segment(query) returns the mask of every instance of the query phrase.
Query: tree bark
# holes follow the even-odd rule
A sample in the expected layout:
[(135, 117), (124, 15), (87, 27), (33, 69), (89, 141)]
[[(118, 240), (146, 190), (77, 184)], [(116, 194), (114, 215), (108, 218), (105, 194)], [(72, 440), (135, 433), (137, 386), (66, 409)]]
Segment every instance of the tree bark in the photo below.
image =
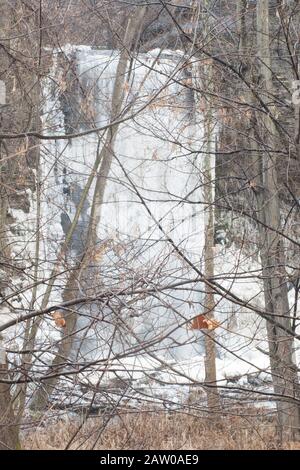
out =
[[(7, 162), (2, 162), (3, 158), (7, 156), (6, 148), (3, 141), (0, 139), (0, 252), (2, 256), (5, 255), (6, 249), (6, 230), (7, 232), (6, 223), (8, 202), (6, 184), (8, 177), (8, 166)], [(0, 75), (2, 84), (1, 89), (0, 114), (0, 130), (6, 117), (5, 116), (4, 109), (7, 101), (6, 92), (6, 79), (9, 62), (6, 50), (9, 46), (9, 42), (5, 42), (3, 48), (0, 48)], [(0, 31), (1, 37), (7, 37), (8, 25), (10, 20), (9, 15), (8, 0), (0, 0)]]
[[(8, 384), (0, 382), (0, 450), (15, 450), (20, 449), (19, 432), (19, 427), (14, 412), (11, 394), (11, 386)], [(8, 378), (8, 368), (6, 359), (6, 355), (2, 339), (0, 335), (0, 381)]]
[[(20, 448), (18, 430), (13, 407), (11, 391), (11, 385), (0, 382), (0, 450), (7, 450)], [(5, 256), (7, 243), (7, 234), (6, 218), (8, 203), (7, 192), (5, 184), (8, 180), (8, 172), (7, 164), (2, 162), (2, 156), (7, 157), (6, 147), (0, 140), (0, 255)], [(7, 97), (5, 95), (6, 81), (5, 79), (9, 64), (8, 57), (5, 49), (0, 49), (0, 64), (1, 80), (3, 80), (2, 95), (0, 105), (0, 130), (2, 125), (4, 107), (7, 101)], [(10, 17), (9, 2), (6, 0), (0, 0), (0, 34), (2, 38), (8, 37), (9, 32)], [(7, 379), (8, 373), (8, 368), (6, 358), (6, 354), (2, 336), (0, 334), (0, 381)], [(9, 48), (9, 43), (4, 40), (5, 47)]]
[[(203, 168), (204, 202), (206, 206), (204, 216), (204, 231), (205, 235), (204, 248), (204, 272), (206, 279), (210, 279), (214, 277), (214, 191), (215, 169), (215, 157), (213, 152), (214, 128), (211, 99), (207, 97), (207, 105), (205, 110), (204, 123), (204, 130), (205, 146), (206, 152), (204, 157)], [(221, 409), (220, 397), (217, 385), (216, 356), (215, 331), (205, 331), (205, 379), (207, 398), (207, 405), (212, 417)], [(215, 306), (213, 289), (206, 285), (206, 290), (204, 302), (204, 311), (205, 317), (209, 320), (214, 319), (214, 310)], [(212, 64), (205, 65), (205, 78), (204, 89), (209, 89), (213, 81), (212, 70)], [(209, 33), (207, 9), (205, 9), (203, 21), (204, 25), (204, 35), (206, 38)], [(204, 5), (208, 10), (209, 2), (205, 1)]]
[[(260, 251), (264, 284), (265, 308), (270, 315), (283, 315), (275, 319), (284, 326), (291, 328), (286, 280), (284, 271), (285, 259), (283, 241), (278, 233), (267, 228), (269, 227), (280, 232), (281, 228), (276, 156), (267, 152), (265, 144), (275, 148), (276, 142), (276, 129), (271, 116), (263, 114), (257, 117), (259, 131), (259, 145), (264, 150), (261, 163), (262, 169), (260, 176), (259, 188), (256, 192), (258, 209), (263, 224), (260, 225)], [(277, 399), (278, 429), (281, 440), (290, 440), (299, 439), (300, 423), (300, 406), (295, 400), (299, 400), (299, 384), (297, 374), (297, 370), (293, 361), (293, 338), (287, 334), (281, 329), (267, 322), (267, 329), (271, 370), (274, 390), (281, 398)], [(265, 0), (258, 0), (257, 5), (257, 43), (259, 67), (262, 82), (263, 101), (267, 102), (273, 94), (272, 76), (269, 31), (269, 2)], [(274, 112), (273, 106), (268, 106), (270, 113)]]
[[(206, 279), (210, 279), (214, 277), (214, 189), (214, 156), (212, 152), (212, 140), (214, 139), (213, 124), (210, 110), (208, 108), (205, 119), (206, 153), (204, 160), (204, 176), (203, 180), (204, 186), (204, 200), (206, 205), (205, 222), (204, 269)], [(216, 359), (215, 331), (209, 331), (205, 333), (205, 379), (207, 395), (207, 402), (210, 413), (214, 413), (220, 411), (220, 398), (217, 386)], [(213, 289), (206, 285), (204, 308), (204, 312), (207, 319), (214, 319), (214, 310), (215, 306)]]

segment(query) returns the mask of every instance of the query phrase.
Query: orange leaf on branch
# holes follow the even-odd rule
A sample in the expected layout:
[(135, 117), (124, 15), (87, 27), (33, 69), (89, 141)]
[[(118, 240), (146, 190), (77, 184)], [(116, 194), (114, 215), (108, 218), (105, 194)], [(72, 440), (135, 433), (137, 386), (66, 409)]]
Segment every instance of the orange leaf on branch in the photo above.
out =
[(210, 331), (211, 331), (217, 328), (220, 324), (217, 320), (209, 318), (202, 314), (200, 314), (193, 319), (190, 325), (190, 329), (195, 329), (199, 330), (206, 329)]
[(57, 311), (53, 312), (52, 316), (54, 320), (57, 327), (64, 328), (66, 326), (66, 322), (61, 312)]

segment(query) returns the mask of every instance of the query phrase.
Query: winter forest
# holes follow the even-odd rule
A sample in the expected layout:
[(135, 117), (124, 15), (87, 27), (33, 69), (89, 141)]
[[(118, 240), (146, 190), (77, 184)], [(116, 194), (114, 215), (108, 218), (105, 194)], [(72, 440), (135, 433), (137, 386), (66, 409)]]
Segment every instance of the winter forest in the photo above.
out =
[(0, 449), (73, 450), (130, 449), (200, 450), (209, 449), (249, 450), (300, 449), (300, 3), (293, 0), (0, 0)]

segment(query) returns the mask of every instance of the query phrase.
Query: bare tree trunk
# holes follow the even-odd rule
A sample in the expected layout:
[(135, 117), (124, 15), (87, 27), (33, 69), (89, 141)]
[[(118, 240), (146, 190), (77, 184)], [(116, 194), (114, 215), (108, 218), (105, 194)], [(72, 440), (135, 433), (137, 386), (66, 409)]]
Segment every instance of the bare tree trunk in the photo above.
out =
[[(0, 450), (16, 449), (20, 447), (19, 442), (18, 428), (15, 417), (12, 400), (11, 389), (11, 385), (0, 382)], [(0, 255), (5, 256), (7, 242), (6, 231), (7, 233), (6, 220), (7, 207), (8, 205), (6, 183), (8, 180), (8, 172), (7, 164), (2, 162), (2, 157), (7, 157), (7, 150), (3, 142), (0, 140)], [(0, 107), (0, 130), (2, 126), (2, 120), (5, 119), (3, 111), (7, 100), (6, 93), (6, 86), (5, 79), (9, 64), (8, 57), (6, 50), (4, 48), (0, 50), (0, 68), (2, 83)], [(9, 32), (10, 17), (9, 2), (6, 0), (0, 0), (0, 34), (2, 38), (9, 37)], [(6, 360), (6, 354), (1, 334), (0, 337), (0, 381), (8, 378), (8, 368)], [(8, 48), (10, 44), (6, 41), (4, 47)]]
[[(97, 239), (97, 230), (101, 216), (101, 210), (107, 181), (113, 158), (114, 146), (119, 126), (118, 124), (109, 129), (101, 154), (101, 165), (97, 177), (93, 200), (88, 235), (88, 239), (87, 246), (95, 247)], [(111, 116), (111, 122), (119, 118), (122, 111), (124, 93), (129, 56), (128, 52), (134, 43), (136, 32), (142, 18), (142, 16), (135, 21), (129, 19), (126, 30), (123, 44), (124, 48), (121, 54), (117, 68), (113, 93), (112, 97)]]
[(14, 412), (11, 394), (10, 385), (5, 383), (1, 383), (1, 380), (8, 380), (8, 368), (6, 360), (6, 355), (1, 335), (0, 337), (0, 450), (16, 450), (20, 448), (18, 425)]
[[(204, 199), (206, 206), (204, 218), (205, 218), (204, 225), (205, 240), (204, 249), (204, 271), (206, 279), (211, 279), (214, 275), (214, 185), (215, 159), (212, 150), (212, 142), (214, 139), (214, 126), (210, 100), (207, 97), (208, 103), (205, 112), (204, 122), (205, 142), (205, 148), (206, 152), (204, 158), (203, 173), (204, 195)], [(219, 392), (217, 386), (216, 361), (216, 354), (215, 333), (213, 330), (205, 332), (205, 379), (208, 409), (211, 413), (215, 413), (221, 410)], [(206, 290), (204, 304), (204, 309), (205, 317), (209, 320), (214, 320), (214, 309), (215, 305), (213, 289), (206, 285)], [(205, 79), (204, 88), (209, 89), (213, 80), (212, 73), (212, 65), (208, 64), (205, 68)], [(209, 31), (207, 22), (208, 16), (206, 8), (203, 14), (204, 34), (205, 38)], [(208, 8), (208, 2), (205, 0), (204, 6)]]
[[(214, 189), (213, 185), (214, 177), (214, 156), (211, 151), (212, 143), (212, 139), (214, 139), (213, 126), (211, 114), (209, 109), (205, 120), (206, 152), (204, 163), (204, 200), (206, 205), (205, 224), (204, 266), (204, 272), (207, 279), (213, 278), (214, 274)], [(208, 407), (211, 413), (215, 413), (220, 411), (220, 398), (217, 386), (216, 363), (216, 356), (215, 331), (208, 331), (205, 335), (205, 383), (209, 386), (206, 387), (207, 393), (207, 399)], [(214, 319), (214, 308), (215, 306), (213, 290), (207, 285), (204, 304), (205, 308), (204, 312), (207, 319)]]
[[(275, 319), (285, 327), (290, 328), (289, 308), (286, 281), (284, 271), (285, 259), (283, 242), (278, 233), (271, 231), (267, 227), (280, 231), (281, 227), (277, 175), (276, 157), (264, 148), (265, 143), (273, 148), (276, 134), (276, 129), (271, 115), (264, 115), (258, 118), (259, 127), (261, 130), (259, 138), (261, 146), (264, 150), (262, 161), (262, 171), (257, 192), (258, 209), (263, 223), (260, 227), (260, 249), (264, 284), (265, 308), (269, 314), (283, 315)], [(281, 439), (290, 440), (299, 438), (300, 424), (300, 407), (296, 401), (299, 397), (299, 386), (296, 367), (293, 362), (293, 338), (279, 328), (267, 321), (267, 328), (272, 379), (275, 393), (282, 397), (277, 400), (278, 422), (278, 427)], [(261, 76), (263, 81), (262, 88), (267, 98), (265, 102), (273, 93), (269, 37), (269, 5), (267, 0), (258, 0), (257, 5), (257, 40), (259, 67)], [(270, 112), (275, 111), (269, 105)]]
[[(283, 241), (280, 235), (281, 226), (280, 219), (279, 191), (277, 173), (277, 163), (275, 154), (268, 152), (267, 147), (276, 148), (277, 131), (271, 116), (255, 113), (252, 108), (248, 131), (252, 162), (249, 177), (253, 185), (257, 208), (257, 217), (260, 222), (259, 227), (260, 251), (264, 287), (265, 307), (269, 314), (284, 315), (275, 319), (284, 326), (290, 328), (289, 308), (286, 282), (284, 269), (285, 259)], [(293, 361), (293, 338), (284, 333), (281, 329), (267, 321), (267, 331), (272, 379), (275, 393), (282, 397), (277, 400), (278, 424), (278, 429), (281, 440), (299, 439), (299, 428), (300, 420), (298, 404), (292, 399), (299, 399), (299, 389), (297, 371)], [(267, 0), (258, 0), (257, 5), (257, 33), (258, 67), (262, 82), (259, 90), (262, 101), (269, 104), (273, 91), (269, 37), (269, 6)], [(247, 48), (251, 49), (248, 43), (247, 32), (245, 17), (247, 10), (244, 0), (239, 0), (237, 7), (238, 30), (240, 35), (239, 46), (239, 56), (244, 67), (246, 80), (251, 81), (250, 70), (250, 59), (247, 54)], [(252, 91), (248, 90), (245, 97), (247, 102), (255, 104), (254, 97)], [(274, 107), (268, 105), (270, 112), (274, 114)], [(272, 229), (278, 230), (278, 234)]]
[[(38, 289), (39, 273), (41, 230), (41, 170), (40, 147), (38, 138), (34, 140), (33, 150), (30, 151), (35, 154), (36, 170), (35, 184), (36, 200), (35, 231), (34, 265), (33, 278), (35, 284), (32, 290), (32, 295), (30, 303), (30, 309), (34, 309), (36, 304)], [(37, 31), (37, 37), (33, 37), (32, 50), (36, 45), (38, 60), (36, 74), (32, 74), (35, 84), (31, 94), (35, 112), (33, 118), (34, 128), (41, 132), (41, 95), (42, 59), (43, 40), (42, 3), (40, 1), (39, 8), (36, 13), (33, 25)], [(25, 409), (26, 403), (26, 396), (28, 384), (26, 382), (16, 387), (15, 399), (17, 403), (17, 414), (19, 425)], [(34, 348), (35, 336), (32, 334), (34, 330), (33, 327), (34, 323), (31, 319), (26, 322), (24, 334), (23, 349), (29, 351)], [(32, 355), (30, 352), (23, 355), (21, 362), (21, 369), (24, 375), (28, 376), (31, 367)]]
[[(6, 155), (6, 148), (4, 143), (1, 139), (0, 144), (0, 253), (5, 255), (6, 247), (6, 230), (7, 198), (7, 190), (5, 182), (7, 182), (8, 175), (7, 166), (7, 162), (2, 161)], [(0, 49), (0, 66), (1, 88), (0, 113), (0, 129), (1, 129), (5, 116), (4, 109), (7, 101), (6, 94), (6, 82), (5, 80), (9, 64), (7, 52), (5, 48), (9, 48), (9, 43), (6, 41), (4, 47)], [(1, 37), (7, 37), (9, 28), (8, 27), (10, 19), (9, 17), (8, 0), (0, 0), (0, 9), (1, 13), (0, 18), (0, 31)]]
[(247, 4), (247, 0), (238, 0), (237, 3), (237, 32), (239, 36), (239, 46), (238, 48), (242, 59), (245, 53), (247, 44), (247, 39), (246, 18)]

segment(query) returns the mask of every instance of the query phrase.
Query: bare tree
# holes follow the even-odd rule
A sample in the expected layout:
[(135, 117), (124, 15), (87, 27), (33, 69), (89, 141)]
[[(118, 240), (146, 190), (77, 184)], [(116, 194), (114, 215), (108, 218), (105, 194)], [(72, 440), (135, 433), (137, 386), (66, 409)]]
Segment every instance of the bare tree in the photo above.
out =
[[(259, 210), (265, 229), (261, 228), (261, 249), (262, 271), (264, 278), (265, 307), (268, 313), (278, 315), (278, 322), (287, 328), (291, 328), (287, 288), (283, 266), (285, 266), (283, 241), (276, 231), (280, 231), (281, 227), (279, 201), (279, 185), (277, 171), (276, 156), (269, 153), (268, 148), (273, 148), (277, 132), (273, 119), (275, 107), (268, 105), (268, 113), (258, 117), (258, 122), (262, 130), (259, 135), (260, 145), (263, 149), (260, 180), (257, 197)], [(291, 396), (291, 400), (281, 400), (277, 402), (279, 427), (284, 439), (290, 439), (299, 435), (300, 424), (299, 405), (293, 400), (299, 398), (299, 386), (296, 367), (293, 360), (293, 339), (273, 325), (267, 322), (270, 357), (275, 393), (281, 396), (286, 394)], [(259, 68), (262, 82), (261, 89), (264, 103), (275, 93), (272, 86), (272, 68), (269, 41), (269, 2), (265, 0), (259, 0), (257, 7), (257, 37)]]
[[(299, 437), (299, 315), (298, 311), (300, 243), (299, 190), (299, 109), (297, 81), (299, 77), (298, 2), (197, 1), (113, 2), (102, 0), (72, 2), (21, 0), (1, 3), (0, 78), (7, 87), (7, 102), (1, 105), (0, 144), (0, 289), (1, 374), (0, 379), (0, 448), (26, 447), (40, 420), (57, 419), (70, 411), (80, 414), (80, 420), (73, 420), (57, 447), (94, 449), (104, 446), (119, 413), (126, 438), (119, 445), (130, 446), (129, 431), (146, 415), (145, 428), (162, 418), (180, 428), (186, 420), (195, 430), (194, 418), (206, 430), (212, 415), (217, 418), (229, 448), (249, 445), (248, 435), (259, 436), (259, 447), (270, 448), (270, 432), (276, 444), (288, 446)], [(210, 427), (216, 443), (205, 440), (204, 446), (222, 447), (220, 434)], [(233, 433), (228, 415), (244, 425)], [(95, 427), (89, 418), (92, 413), (99, 413)]]

